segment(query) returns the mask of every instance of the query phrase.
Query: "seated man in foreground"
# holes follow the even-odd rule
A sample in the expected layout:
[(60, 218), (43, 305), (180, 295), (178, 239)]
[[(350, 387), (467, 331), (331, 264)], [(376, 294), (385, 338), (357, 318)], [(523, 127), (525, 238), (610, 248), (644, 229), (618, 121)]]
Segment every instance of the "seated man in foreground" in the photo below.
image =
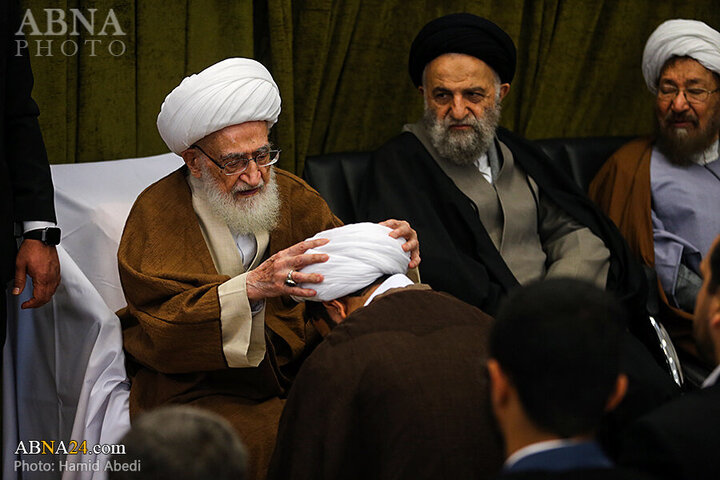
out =
[(645, 299), (645, 276), (614, 226), (565, 173), (554, 168), (536, 145), (498, 127), (502, 99), (508, 94), (516, 65), (516, 49), (510, 37), (493, 22), (470, 14), (453, 14), (430, 21), (412, 42), (409, 58), (410, 77), (425, 101), (425, 114), (419, 122), (404, 127), (404, 131), (373, 154), (360, 203), (360, 218), (373, 220), (389, 214), (410, 221), (423, 241), (423, 281), (493, 314), (501, 298), (517, 285), (562, 275), (585, 280), (616, 292), (633, 311), (633, 319), (644, 317)]
[(670, 480), (715, 480), (720, 478), (720, 459), (717, 455), (717, 447), (720, 443), (720, 338), (720, 236), (718, 236), (700, 265), (704, 282), (698, 296), (693, 323), (694, 336), (700, 353), (709, 365), (714, 365), (715, 369), (705, 381), (702, 390), (692, 392), (659, 408), (641, 419), (627, 431), (619, 462), (650, 472), (658, 478)]
[(656, 134), (654, 138), (639, 138), (625, 145), (607, 161), (590, 186), (590, 196), (618, 226), (634, 252), (648, 265), (655, 268), (659, 278), (662, 303), (661, 319), (674, 337), (689, 336), (691, 329), (691, 316), (702, 280), (699, 268), (702, 257), (720, 230), (720, 168), (718, 145), (720, 126), (720, 34), (702, 22), (691, 20), (669, 20), (658, 27), (647, 40), (642, 61), (642, 68), (647, 87), (655, 96)]
[(488, 362), (492, 407), (505, 440), (506, 460), (501, 478), (594, 479), (640, 479), (645, 477), (636, 473), (616, 468), (594, 439), (605, 413), (614, 409), (623, 400), (628, 380), (621, 370), (620, 350), (624, 312), (614, 297), (589, 284), (568, 279), (553, 279), (513, 291), (501, 307), (490, 337), (490, 358)]
[(306, 266), (302, 273), (322, 273), (325, 281), (315, 287), (318, 295), (308, 300), (306, 310), (327, 336), (304, 363), (289, 394), (278, 432), (278, 440), (268, 479), (421, 479), (487, 479), (497, 472), (501, 462), (500, 442), (488, 407), (485, 368), (487, 337), (492, 319), (476, 308), (424, 285), (413, 285), (404, 274), (409, 260), (399, 241), (389, 238), (387, 228), (373, 224), (354, 224), (319, 233), (315, 238), (330, 238), (329, 242), (311, 251), (329, 255), (328, 262)]
[[(186, 165), (147, 188), (136, 201), (128, 217), (118, 251), (120, 276), (128, 307), (120, 312), (132, 386), (130, 396), (130, 416), (162, 404), (183, 403), (213, 410), (229, 420), (245, 440), (249, 451), (249, 478), (264, 478), (286, 390), (317, 335), (303, 318), (304, 306), (288, 298), (314, 296), (313, 285), (323, 280), (321, 275), (296, 272), (303, 266), (328, 259), (325, 255), (306, 254), (307, 249), (323, 244), (325, 240), (301, 241), (320, 231), (341, 224), (314, 190), (294, 175), (273, 167), (280, 153), (268, 142), (269, 129), (279, 117), (281, 101), (277, 86), (268, 71), (253, 59), (229, 58), (187, 78), (167, 96), (158, 117), (158, 130), (170, 149), (183, 157)], [(403, 248), (413, 249), (413, 268), (418, 262), (417, 237), (405, 222), (388, 221), (389, 226), (399, 226), (391, 235), (411, 239)]]

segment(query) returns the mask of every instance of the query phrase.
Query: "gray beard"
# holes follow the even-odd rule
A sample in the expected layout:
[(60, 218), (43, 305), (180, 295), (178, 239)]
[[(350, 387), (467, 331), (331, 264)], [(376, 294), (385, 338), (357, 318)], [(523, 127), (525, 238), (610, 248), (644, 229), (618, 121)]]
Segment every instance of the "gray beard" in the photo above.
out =
[(237, 198), (232, 194), (249, 188), (246, 184), (242, 183), (234, 188), (233, 193), (228, 193), (222, 190), (222, 186), (211, 174), (207, 165), (201, 164), (202, 173), (201, 182), (203, 193), (210, 206), (213, 213), (224, 221), (234, 235), (245, 235), (263, 231), (271, 231), (276, 227), (279, 221), (280, 199), (274, 169), (271, 168), (269, 180), (257, 194), (248, 198)]
[[(492, 106), (484, 109), (484, 115), (478, 118), (470, 114), (460, 121), (454, 120), (447, 116), (443, 120), (438, 119), (435, 113), (426, 106), (422, 121), (423, 126), (428, 134), (431, 143), (441, 157), (459, 166), (471, 165), (481, 156), (486, 153), (492, 144), (501, 114), (501, 105), (499, 101)], [(450, 131), (450, 125), (468, 124), (473, 128), (469, 131)]]
[[(686, 167), (693, 164), (696, 159), (714, 142), (714, 139), (720, 129), (720, 115), (717, 115), (709, 121), (706, 128), (697, 132), (692, 135), (685, 129), (678, 129), (664, 128), (656, 116), (656, 121), (657, 145), (660, 150), (672, 164), (683, 167)], [(672, 117), (672, 112), (666, 116), (666, 121)]]

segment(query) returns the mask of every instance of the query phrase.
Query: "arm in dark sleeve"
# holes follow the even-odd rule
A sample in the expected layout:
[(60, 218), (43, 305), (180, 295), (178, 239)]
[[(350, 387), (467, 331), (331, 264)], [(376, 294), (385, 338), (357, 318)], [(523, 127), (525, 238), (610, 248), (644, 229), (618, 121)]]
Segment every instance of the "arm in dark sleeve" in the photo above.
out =
[(53, 201), (53, 188), (47, 156), (38, 121), (39, 110), (31, 95), (33, 84), (33, 77), (26, 49), (18, 49), (17, 40), (24, 41), (24, 36), (13, 34), (19, 30), (20, 21), (18, 13), (11, 7), (10, 12), (13, 28), (5, 45), (7, 62), (6, 68), (5, 117), (5, 150), (4, 154), (8, 167), (12, 187), (13, 205), (13, 217), (15, 221), (35, 220), (56, 221)]

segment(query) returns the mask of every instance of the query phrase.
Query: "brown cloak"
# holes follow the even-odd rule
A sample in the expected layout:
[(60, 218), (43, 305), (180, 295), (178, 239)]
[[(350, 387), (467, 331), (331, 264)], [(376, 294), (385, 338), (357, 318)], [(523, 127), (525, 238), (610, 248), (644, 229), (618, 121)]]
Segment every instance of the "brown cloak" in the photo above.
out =
[[(217, 272), (192, 206), (191, 191), (186, 181), (187, 169), (183, 167), (149, 187), (137, 199), (129, 215), (118, 251), (120, 276), (128, 306), (118, 313), (122, 322), (125, 348), (128, 354), (128, 369), (133, 381), (130, 398), (130, 408), (132, 417), (147, 409), (166, 403), (192, 404), (213, 410), (230, 420), (242, 436), (250, 451), (252, 477), (262, 478), (272, 449), (283, 396), (316, 334), (303, 320), (304, 306), (286, 298), (267, 299), (265, 314), (266, 355), (258, 367), (229, 368), (223, 352), (218, 286), (230, 278)], [(341, 225), (319, 194), (294, 175), (275, 169), (281, 200), (280, 224), (271, 233), (265, 258), (323, 230)]]

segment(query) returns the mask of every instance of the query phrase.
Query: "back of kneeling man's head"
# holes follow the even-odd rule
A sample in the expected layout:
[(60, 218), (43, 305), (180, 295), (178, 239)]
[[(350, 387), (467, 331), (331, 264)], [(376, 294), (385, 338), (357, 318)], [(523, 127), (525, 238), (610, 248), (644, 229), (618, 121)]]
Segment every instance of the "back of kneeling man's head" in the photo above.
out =
[(242, 480), (246, 478), (247, 454), (244, 446), (235, 431), (227, 421), (215, 413), (189, 406), (171, 406), (156, 409), (140, 416), (120, 442), (125, 446), (125, 455), (113, 455), (111, 460), (117, 463), (138, 465), (131, 471), (124, 471), (120, 468), (111, 470), (108, 476), (109, 480), (137, 480), (141, 479), (164, 480), (199, 480), (203, 479), (224, 480)]
[(621, 401), (628, 383), (619, 366), (622, 329), (626, 321), (624, 310), (613, 296), (588, 283), (567, 279), (556, 279), (519, 288), (511, 293), (500, 308), (490, 338), (490, 358), (488, 365), (490, 377), (493, 409), (508, 444), (508, 435), (523, 435), (525, 439), (545, 440), (555, 438), (591, 437), (595, 432), (605, 412), (611, 410)]
[(330, 241), (324, 245), (308, 250), (307, 254), (319, 253), (328, 255), (328, 261), (307, 265), (298, 271), (305, 273), (317, 273), (323, 275), (323, 281), (318, 284), (299, 284), (304, 288), (311, 288), (317, 291), (315, 296), (295, 299), (306, 302), (306, 317), (313, 321), (315, 325), (323, 336), (355, 310), (363, 305), (378, 285), (389, 277), (396, 276), (393, 286), (404, 286), (412, 282), (403, 275), (407, 272), (410, 256), (402, 247), (406, 240), (402, 237), (397, 239), (390, 236), (392, 229), (382, 225), (370, 223), (355, 223), (323, 231), (306, 240), (326, 238)]

